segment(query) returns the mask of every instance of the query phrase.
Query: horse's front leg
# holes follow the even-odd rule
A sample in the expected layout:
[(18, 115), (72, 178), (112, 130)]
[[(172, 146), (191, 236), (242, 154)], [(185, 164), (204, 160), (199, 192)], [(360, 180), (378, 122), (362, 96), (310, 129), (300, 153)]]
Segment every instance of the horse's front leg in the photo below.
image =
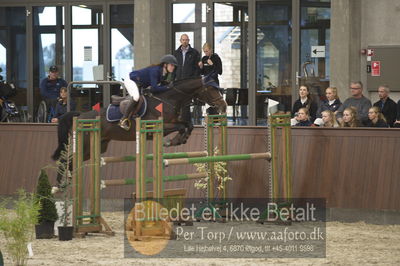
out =
[(164, 133), (165, 135), (169, 135), (171, 133), (178, 131), (178, 133), (175, 137), (171, 139), (167, 139), (167, 140), (164, 144), (164, 146), (168, 147), (169, 146), (177, 146), (182, 144), (182, 137), (186, 132), (186, 128), (184, 124), (180, 123), (165, 123), (164, 126)]

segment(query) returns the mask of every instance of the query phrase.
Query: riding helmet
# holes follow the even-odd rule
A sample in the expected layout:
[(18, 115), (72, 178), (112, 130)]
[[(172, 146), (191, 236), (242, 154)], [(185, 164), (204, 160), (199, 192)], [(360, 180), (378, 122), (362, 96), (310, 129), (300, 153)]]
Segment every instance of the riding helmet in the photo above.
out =
[(161, 59), (161, 63), (163, 63), (172, 64), (176, 66), (178, 65), (178, 61), (177, 61), (176, 57), (170, 54), (166, 54), (168, 55), (164, 55)]
[(58, 67), (56, 65), (52, 65), (49, 69), (49, 72), (58, 72)]

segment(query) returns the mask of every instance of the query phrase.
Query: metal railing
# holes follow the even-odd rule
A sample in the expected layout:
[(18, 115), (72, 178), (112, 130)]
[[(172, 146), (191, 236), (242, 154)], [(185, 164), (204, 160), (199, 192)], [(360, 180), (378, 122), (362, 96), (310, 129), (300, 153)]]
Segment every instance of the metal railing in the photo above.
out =
[[(72, 81), (71, 83), (70, 81), (67, 87), (68, 98), (67, 101), (67, 110), (69, 113), (70, 109), (70, 105), (71, 89), (72, 85), (77, 84), (90, 84), (101, 85), (105, 85), (118, 84), (122, 86), (123, 90), (123, 96), (126, 96), (126, 88), (123, 82), (119, 81)], [(83, 88), (78, 88), (81, 89)]]

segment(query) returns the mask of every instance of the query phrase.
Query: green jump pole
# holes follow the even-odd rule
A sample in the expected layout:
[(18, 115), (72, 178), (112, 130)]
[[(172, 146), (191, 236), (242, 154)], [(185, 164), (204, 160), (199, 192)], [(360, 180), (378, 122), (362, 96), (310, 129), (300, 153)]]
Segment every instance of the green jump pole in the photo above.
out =
[[(220, 155), (228, 155), (228, 151), (227, 149), (228, 145), (227, 140), (227, 116), (225, 115), (220, 118), (220, 125), (219, 129), (220, 137), (220, 144), (219, 142), (220, 150)], [(222, 190), (222, 194), (223, 200), (226, 200), (227, 196), (227, 192), (226, 181), (222, 181), (223, 188)], [(223, 178), (227, 177), (226, 176), (225, 174)]]
[(187, 164), (202, 163), (214, 162), (225, 161), (246, 160), (262, 159), (266, 159), (270, 160), (271, 158), (271, 154), (269, 153), (252, 153), (250, 154), (238, 154), (228, 155), (210, 156), (206, 157), (190, 158), (172, 159), (168, 159), (164, 160), (164, 166), (177, 165)]
[[(208, 153), (210, 157), (214, 157), (214, 135), (213, 118), (210, 116), (206, 116), (205, 120), (206, 126), (206, 148)], [(215, 199), (214, 198), (215, 174), (214, 164), (212, 161), (208, 161), (210, 162), (207, 162), (207, 168), (209, 171), (207, 190), (208, 202), (210, 202)], [(165, 162), (165, 166), (168, 166), (168, 161), (163, 161)], [(178, 160), (180, 159), (175, 159)]]
[[(207, 177), (207, 173), (195, 173), (191, 174), (186, 174), (170, 176), (163, 176), (163, 180), (164, 182), (177, 181), (203, 178)], [(129, 178), (125, 179), (119, 179), (103, 180), (103, 184), (107, 186), (124, 185), (131, 185), (136, 184), (136, 179), (134, 178)], [(154, 179), (152, 178), (154, 177), (149, 177), (145, 179), (146, 183), (152, 183)]]
[[(163, 173), (163, 122), (161, 116), (158, 122), (154, 122), (154, 129), (157, 130), (153, 135), (153, 156), (154, 154), (153, 163), (153, 175), (154, 179), (153, 186), (153, 191), (155, 198), (159, 198), (159, 199), (163, 198), (164, 194)], [(145, 181), (146, 183), (146, 178)]]
[[(200, 151), (196, 152), (185, 152), (169, 153), (165, 153), (163, 156), (164, 159), (188, 158), (197, 157), (203, 157), (208, 156), (208, 155), (207, 151)], [(102, 157), (102, 164), (105, 165), (106, 163), (123, 162), (136, 161), (136, 156), (123, 156), (119, 157)], [(146, 156), (146, 160), (153, 160), (154, 157), (153, 154), (147, 154)]]
[[(291, 134), (290, 119), (290, 115), (287, 114), (283, 115), (270, 115), (271, 140), (271, 144), (272, 162), (271, 169), (272, 167), (272, 198), (275, 199), (282, 197), (289, 201), (291, 200), (292, 194), (292, 164), (291, 157), (292, 153), (291, 148)], [(282, 150), (281, 158), (282, 170), (283, 168), (281, 181), (282, 185), (282, 192), (281, 194), (279, 183), (277, 167), (278, 169), (278, 156), (277, 131), (278, 127), (281, 128), (282, 134), (282, 142), (281, 146)]]

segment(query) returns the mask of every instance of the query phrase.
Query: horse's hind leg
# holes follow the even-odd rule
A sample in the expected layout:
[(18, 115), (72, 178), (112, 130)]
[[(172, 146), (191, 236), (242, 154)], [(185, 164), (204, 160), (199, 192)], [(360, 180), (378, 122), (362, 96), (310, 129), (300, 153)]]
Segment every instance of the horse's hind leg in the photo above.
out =
[(183, 134), (181, 134), (181, 141), (180, 139), (181, 144), (185, 144), (190, 136), (194, 128), (193, 124), (190, 121), (189, 123), (185, 123), (185, 130)]
[(101, 142), (101, 154), (105, 152), (106, 152), (106, 151), (108, 147), (108, 145), (110, 141), (109, 139), (102, 139)]

